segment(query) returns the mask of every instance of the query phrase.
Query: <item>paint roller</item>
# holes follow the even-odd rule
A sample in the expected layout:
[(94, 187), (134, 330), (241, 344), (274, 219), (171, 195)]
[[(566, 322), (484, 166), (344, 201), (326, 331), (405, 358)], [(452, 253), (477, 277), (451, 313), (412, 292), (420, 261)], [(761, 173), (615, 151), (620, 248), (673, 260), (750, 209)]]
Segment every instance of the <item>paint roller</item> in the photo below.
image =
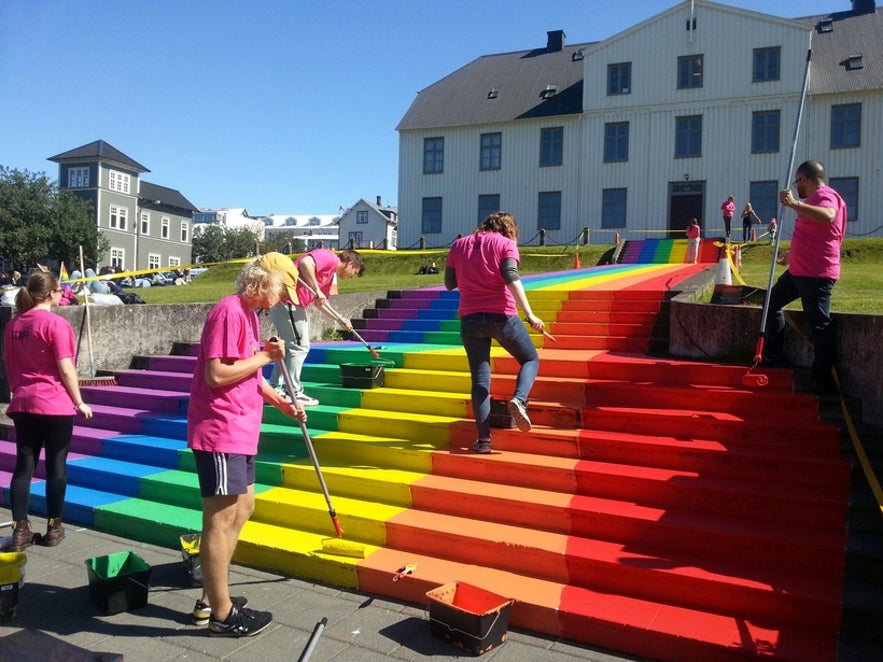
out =
[[(349, 330), (371, 353), (374, 358), (380, 360), (381, 356), (358, 332), (353, 329), (351, 323), (340, 315), (337, 312), (326, 299), (325, 303), (320, 309), (339, 324)], [(317, 292), (308, 284), (302, 278), (298, 277), (298, 281), (315, 297), (318, 296)]]
[[(339, 522), (310, 436), (305, 423), (298, 420), (308, 453), (316, 473), (321, 490), (328, 508), (328, 512), (338, 538), (323, 539), (322, 544), (322, 551), (330, 554), (360, 558), (365, 558), (365, 549), (360, 545), (341, 540), (344, 533)], [(283, 377), (287, 391), (292, 402), (299, 411), (303, 411), (294, 396), (296, 392), (290, 374), (284, 361), (278, 361), (277, 365)], [(271, 341), (276, 342), (277, 340), (274, 336)]]

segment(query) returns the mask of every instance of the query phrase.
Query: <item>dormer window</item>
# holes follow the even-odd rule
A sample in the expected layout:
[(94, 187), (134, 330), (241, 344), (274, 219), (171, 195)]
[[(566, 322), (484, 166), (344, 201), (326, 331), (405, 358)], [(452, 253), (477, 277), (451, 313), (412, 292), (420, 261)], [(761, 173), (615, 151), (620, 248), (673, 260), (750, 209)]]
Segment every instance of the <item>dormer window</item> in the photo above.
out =
[(580, 61), (584, 59), (584, 54), (583, 49), (579, 49), (575, 51), (574, 51), (571, 57), (572, 61)]
[(832, 19), (826, 19), (819, 22), (816, 27), (818, 33), (822, 34), (825, 33), (830, 33), (834, 31), (834, 24)]
[(540, 97), (544, 99), (549, 99), (557, 94), (557, 85), (552, 84), (548, 84), (544, 90), (540, 92)]
[(863, 55), (860, 53), (856, 54), (850, 54), (845, 62), (845, 66), (848, 71), (857, 70), (863, 69)]

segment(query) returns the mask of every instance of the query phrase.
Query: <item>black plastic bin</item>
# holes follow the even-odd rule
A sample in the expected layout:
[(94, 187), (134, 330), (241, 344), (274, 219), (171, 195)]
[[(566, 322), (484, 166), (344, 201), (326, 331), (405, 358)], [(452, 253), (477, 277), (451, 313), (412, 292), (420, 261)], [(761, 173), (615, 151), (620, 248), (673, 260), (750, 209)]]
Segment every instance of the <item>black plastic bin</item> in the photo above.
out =
[(341, 379), (343, 387), (369, 389), (382, 386), (384, 385), (384, 366), (376, 364), (348, 363), (340, 364)]
[(134, 552), (126, 551), (85, 560), (89, 582), (90, 595), (104, 614), (109, 615), (146, 606), (152, 568)]
[(433, 635), (475, 655), (480, 655), (503, 644), (508, 638), (509, 609), (515, 601), (464, 582), (459, 581), (441, 586), (426, 593), (429, 603), (429, 611), (431, 630)]

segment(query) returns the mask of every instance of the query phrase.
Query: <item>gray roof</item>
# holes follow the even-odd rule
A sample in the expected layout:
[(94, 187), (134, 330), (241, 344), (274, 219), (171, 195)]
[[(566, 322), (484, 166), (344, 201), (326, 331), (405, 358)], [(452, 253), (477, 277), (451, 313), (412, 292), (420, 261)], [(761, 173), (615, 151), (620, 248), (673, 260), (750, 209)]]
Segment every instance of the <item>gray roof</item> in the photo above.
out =
[(148, 169), (103, 140), (95, 141), (49, 158), (48, 160), (55, 162), (74, 161), (86, 159), (98, 159), (115, 163), (140, 172), (150, 172)]
[[(413, 130), (500, 123), (520, 119), (582, 113), (583, 60), (574, 58), (574, 54), (601, 42), (593, 42), (564, 47), (558, 51), (545, 48), (482, 56), (421, 91), (397, 126), (397, 130)], [(842, 12), (791, 19), (812, 27), (825, 20), (831, 20), (834, 32), (816, 32), (813, 36), (813, 54), (810, 83), (810, 95), (883, 88), (883, 8), (866, 13)], [(862, 54), (863, 69), (847, 70), (847, 62), (853, 54)], [(541, 93), (549, 84), (557, 85), (557, 93), (546, 101), (541, 98)], [(496, 98), (488, 98), (492, 88), (498, 92)]]
[[(519, 119), (578, 114), (582, 112), (583, 64), (582, 59), (574, 59), (574, 54), (589, 44), (579, 44), (556, 50), (545, 48), (482, 56), (421, 91), (398, 125), (396, 130), (406, 130), (497, 123)], [(548, 85), (557, 85), (557, 92), (546, 100), (541, 95)], [(496, 90), (496, 98), (488, 98), (492, 90)]]
[(142, 180), (140, 183), (139, 200), (146, 203), (172, 207), (191, 212), (200, 211), (177, 190), (150, 183)]
[[(870, 13), (858, 14), (850, 12), (836, 12), (832, 14), (795, 19), (814, 27), (823, 21), (830, 21), (833, 30), (829, 32), (814, 31), (812, 42), (812, 57), (810, 83), (810, 94), (839, 93), (883, 88), (883, 8)], [(862, 68), (849, 70), (846, 65), (851, 55), (861, 55)]]

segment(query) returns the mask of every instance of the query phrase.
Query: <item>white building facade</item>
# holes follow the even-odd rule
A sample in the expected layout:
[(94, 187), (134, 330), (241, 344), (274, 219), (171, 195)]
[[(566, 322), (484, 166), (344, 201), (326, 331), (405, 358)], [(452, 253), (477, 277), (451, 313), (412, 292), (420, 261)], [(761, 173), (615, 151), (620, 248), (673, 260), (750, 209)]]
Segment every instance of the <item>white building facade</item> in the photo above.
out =
[[(883, 194), (883, 22), (874, 2), (853, 2), (853, 9), (824, 16), (785, 19), (700, 0), (685, 1), (600, 43), (566, 46), (563, 31), (549, 32), (546, 48), (482, 57), (422, 91), (400, 123), (399, 228), (400, 246), (444, 246), (473, 229), (488, 213), (504, 208), (518, 217), (522, 243), (570, 243), (590, 235), (593, 243), (612, 243), (615, 234), (631, 239), (679, 234), (692, 216), (700, 219), (706, 237), (723, 234), (720, 205), (731, 194), (739, 211), (749, 200), (764, 221), (780, 213), (776, 193), (793, 179), (793, 168), (809, 158), (825, 162), (832, 184), (849, 203), (848, 236), (881, 235)], [(787, 211), (781, 228), (788, 239), (793, 212)], [(809, 90), (800, 113), (806, 74)]]

